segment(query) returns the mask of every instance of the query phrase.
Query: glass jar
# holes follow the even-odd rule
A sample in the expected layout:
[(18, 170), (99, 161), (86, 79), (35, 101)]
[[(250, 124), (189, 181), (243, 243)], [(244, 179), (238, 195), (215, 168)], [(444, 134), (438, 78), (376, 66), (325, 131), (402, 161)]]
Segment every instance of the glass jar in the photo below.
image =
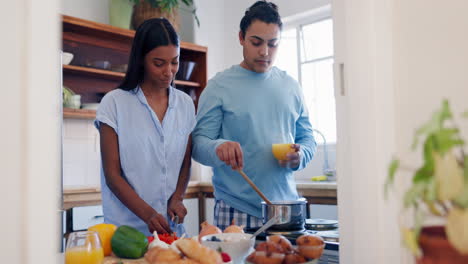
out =
[(69, 105), (68, 107), (75, 109), (80, 109), (81, 105), (81, 95), (72, 95), (69, 100)]

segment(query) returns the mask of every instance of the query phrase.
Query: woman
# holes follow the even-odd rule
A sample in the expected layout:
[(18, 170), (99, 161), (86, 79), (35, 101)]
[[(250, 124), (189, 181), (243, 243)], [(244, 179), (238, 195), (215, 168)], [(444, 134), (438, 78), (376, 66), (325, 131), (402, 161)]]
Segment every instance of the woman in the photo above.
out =
[(178, 34), (165, 18), (147, 20), (137, 29), (131, 51), (128, 70), (124, 79), (118, 88), (108, 93), (102, 100), (96, 116), (95, 126), (100, 130), (102, 165), (101, 178), (103, 207), (105, 222), (117, 225), (128, 225), (136, 228), (147, 235), (155, 231), (159, 233), (171, 233), (175, 230), (179, 236), (184, 233), (183, 221), (187, 211), (183, 203), (183, 197), (188, 183), (191, 158), (191, 139), (190, 134), (195, 125), (195, 111), (193, 102), (189, 96), (171, 86), (178, 68), (180, 51)]

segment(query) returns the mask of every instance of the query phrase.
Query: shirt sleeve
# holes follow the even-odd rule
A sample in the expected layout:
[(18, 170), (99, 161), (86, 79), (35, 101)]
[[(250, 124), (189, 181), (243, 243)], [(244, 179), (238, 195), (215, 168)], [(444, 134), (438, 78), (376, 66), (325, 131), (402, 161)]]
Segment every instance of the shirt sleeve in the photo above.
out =
[(100, 128), (101, 123), (103, 123), (113, 128), (116, 133), (118, 132), (117, 129), (117, 109), (115, 100), (111, 93), (108, 93), (103, 97), (101, 101), (98, 109), (96, 113), (96, 118), (94, 122), (95, 127), (99, 130)]
[(301, 89), (299, 88), (300, 103), (301, 107), (299, 118), (296, 122), (296, 128), (295, 143), (300, 144), (301, 148), (301, 161), (299, 166), (292, 170), (303, 170), (312, 159), (316, 151), (317, 145), (315, 139), (313, 135), (313, 131), (312, 126), (309, 119), (309, 113), (306, 105), (304, 99)]
[(220, 132), (223, 116), (221, 99), (215, 94), (217, 83), (210, 81), (201, 96), (199, 101), (197, 117), (197, 124), (192, 134), (193, 144), (192, 157), (198, 162), (204, 165), (214, 167), (218, 167), (224, 164), (218, 157), (216, 154), (216, 148), (221, 144), (228, 141), (220, 138)]
[(189, 115), (188, 119), (189, 129), (190, 133), (193, 132), (193, 131), (195, 127), (197, 122), (196, 120), (195, 107), (192, 100), (190, 100), (189, 105)]

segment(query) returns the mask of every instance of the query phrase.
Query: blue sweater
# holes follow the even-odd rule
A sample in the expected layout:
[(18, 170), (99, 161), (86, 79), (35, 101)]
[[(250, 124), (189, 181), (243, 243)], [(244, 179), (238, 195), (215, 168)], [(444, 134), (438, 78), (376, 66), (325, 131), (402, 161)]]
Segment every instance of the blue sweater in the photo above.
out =
[(301, 145), (301, 163), (298, 169), (303, 169), (312, 158), (316, 150), (316, 143), (314, 139), (308, 113), (299, 84), (284, 72), (275, 67), (265, 73), (256, 73), (243, 68), (239, 65), (235, 65), (230, 68), (218, 74), (209, 81), (200, 98), (198, 107), (197, 124), (193, 134), (193, 158), (202, 164), (213, 167), (213, 182), (216, 198), (224, 200), (230, 206), (254, 216), (261, 217), (261, 198), (236, 171), (234, 171), (217, 157), (215, 149), (221, 144), (227, 141), (234, 141), (240, 143), (244, 157), (244, 171), (270, 201), (289, 200), (294, 200), (298, 197), (292, 169), (280, 167), (271, 150), (273, 143), (295, 143)]

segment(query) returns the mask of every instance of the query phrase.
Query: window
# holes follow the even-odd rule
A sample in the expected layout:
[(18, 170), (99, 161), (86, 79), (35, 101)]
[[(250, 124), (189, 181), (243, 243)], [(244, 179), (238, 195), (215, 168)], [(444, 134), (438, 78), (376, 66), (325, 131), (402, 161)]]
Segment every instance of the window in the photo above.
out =
[(325, 136), (328, 143), (336, 143), (336, 116), (334, 90), (333, 69), (333, 22), (329, 15), (324, 17), (317, 18), (313, 21), (290, 23), (285, 23), (275, 65), (279, 68), (286, 71), (301, 84), (308, 109), (312, 126), (322, 132)]

